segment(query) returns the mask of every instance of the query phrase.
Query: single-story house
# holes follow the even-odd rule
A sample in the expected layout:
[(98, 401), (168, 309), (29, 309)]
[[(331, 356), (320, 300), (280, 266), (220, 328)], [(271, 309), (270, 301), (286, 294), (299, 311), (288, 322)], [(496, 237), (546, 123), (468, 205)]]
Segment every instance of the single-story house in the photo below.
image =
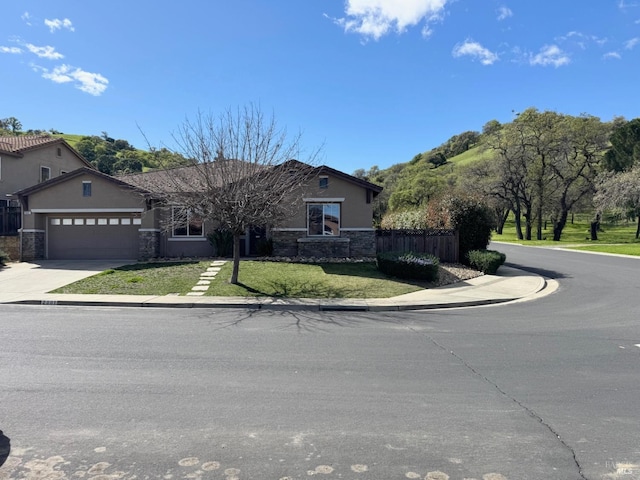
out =
[[(162, 204), (162, 193), (142, 187), (145, 174), (116, 178), (87, 167), (83, 167), (16, 192), (22, 208), (21, 260), (54, 259), (143, 259), (161, 257), (200, 257), (215, 256), (216, 252), (206, 236), (217, 227), (194, 216), (174, 221), (174, 210)], [(382, 187), (325, 166), (313, 167), (314, 174), (300, 190), (297, 206), (284, 222), (270, 227), (268, 233), (260, 229), (247, 229), (243, 252), (248, 255), (255, 252), (255, 240), (265, 235), (273, 240), (273, 254), (277, 256), (298, 256), (359, 257), (375, 255), (375, 231), (373, 227), (373, 200), (382, 191)]]

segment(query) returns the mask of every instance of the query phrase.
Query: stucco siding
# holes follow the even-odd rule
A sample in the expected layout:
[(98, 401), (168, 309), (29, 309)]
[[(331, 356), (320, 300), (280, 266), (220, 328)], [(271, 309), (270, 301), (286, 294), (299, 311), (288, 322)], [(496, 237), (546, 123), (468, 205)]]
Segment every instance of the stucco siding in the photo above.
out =
[[(1, 155), (0, 192), (3, 197), (7, 194), (12, 194), (22, 189), (38, 184), (40, 180), (40, 167), (48, 167), (50, 171), (50, 178), (58, 177), (64, 172), (69, 172), (87, 166), (84, 162), (63, 144), (54, 144), (25, 152), (23, 157), (18, 157), (7, 155)], [(58, 157), (58, 149), (60, 149), (60, 154)]]
[[(84, 174), (72, 178), (64, 182), (34, 193), (29, 196), (29, 211), (55, 208), (59, 210), (68, 209), (82, 210), (93, 209), (113, 210), (118, 209), (145, 209), (145, 200), (143, 196), (133, 191), (119, 186), (105, 179), (88, 174)], [(91, 182), (91, 196), (83, 196), (83, 182)]]
[[(278, 226), (282, 228), (307, 228), (307, 204), (304, 200), (313, 199), (319, 202), (325, 201), (340, 203), (341, 207), (341, 228), (372, 228), (373, 206), (371, 202), (367, 203), (367, 190), (361, 186), (335, 176), (327, 175), (328, 179), (327, 188), (319, 188), (320, 177), (315, 178), (296, 194), (299, 200), (297, 208)], [(369, 199), (373, 199), (372, 193)]]

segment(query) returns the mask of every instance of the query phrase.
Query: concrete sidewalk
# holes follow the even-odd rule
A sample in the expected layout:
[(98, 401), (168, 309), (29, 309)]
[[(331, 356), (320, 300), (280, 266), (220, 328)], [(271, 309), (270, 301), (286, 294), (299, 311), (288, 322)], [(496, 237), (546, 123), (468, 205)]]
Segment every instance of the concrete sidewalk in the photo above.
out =
[(232, 297), (128, 295), (97, 295), (51, 294), (47, 292), (111, 268), (131, 262), (123, 261), (96, 261), (44, 261), (36, 263), (18, 263), (10, 264), (0, 270), (0, 303), (43, 305), (74, 305), (182, 308), (234, 308), (331, 311), (345, 310), (356, 311), (391, 311), (462, 307), (487, 305), (517, 301), (530, 300), (554, 292), (558, 283), (524, 271), (504, 266), (500, 267), (497, 275), (486, 275), (444, 287), (420, 291), (395, 297), (378, 299), (325, 299)]

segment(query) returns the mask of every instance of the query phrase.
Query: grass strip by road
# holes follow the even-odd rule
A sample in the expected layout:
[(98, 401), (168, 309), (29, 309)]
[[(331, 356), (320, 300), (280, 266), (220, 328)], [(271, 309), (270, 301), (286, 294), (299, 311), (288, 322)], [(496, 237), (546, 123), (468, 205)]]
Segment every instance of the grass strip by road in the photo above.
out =
[[(239, 273), (239, 286), (227, 283), (231, 275), (232, 261), (227, 261), (204, 295), (213, 296), (269, 297), (292, 298), (386, 298), (428, 288), (429, 283), (391, 279), (377, 270), (374, 263), (350, 263), (304, 264), (279, 262), (241, 261)], [(209, 261), (196, 262), (164, 262), (142, 263), (115, 268), (55, 290), (50, 293), (83, 294), (144, 295), (185, 295), (198, 282), (200, 275), (210, 265)]]
[[(563, 230), (560, 241), (553, 241), (553, 226), (551, 222), (546, 223), (547, 228), (542, 230), (543, 240), (521, 240), (517, 238), (514, 223), (512, 219), (505, 224), (503, 234), (499, 235), (494, 232), (491, 237), (493, 241), (513, 243), (530, 246), (557, 247), (606, 253), (613, 253), (640, 256), (640, 240), (635, 238), (637, 223), (629, 221), (619, 221), (601, 224), (601, 229), (598, 233), (598, 240), (594, 241), (590, 240), (590, 225), (587, 216), (582, 216), (578, 219), (578, 215), (574, 223), (569, 222)], [(531, 232), (535, 239), (536, 232)]]

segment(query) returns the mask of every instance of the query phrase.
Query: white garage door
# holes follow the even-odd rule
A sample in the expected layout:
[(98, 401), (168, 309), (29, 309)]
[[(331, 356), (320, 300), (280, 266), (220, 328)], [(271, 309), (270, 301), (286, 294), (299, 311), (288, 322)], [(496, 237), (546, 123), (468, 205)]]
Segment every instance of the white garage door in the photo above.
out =
[(134, 259), (138, 258), (140, 219), (129, 214), (107, 215), (96, 216), (82, 215), (50, 215), (47, 220), (47, 255), (49, 259)]

